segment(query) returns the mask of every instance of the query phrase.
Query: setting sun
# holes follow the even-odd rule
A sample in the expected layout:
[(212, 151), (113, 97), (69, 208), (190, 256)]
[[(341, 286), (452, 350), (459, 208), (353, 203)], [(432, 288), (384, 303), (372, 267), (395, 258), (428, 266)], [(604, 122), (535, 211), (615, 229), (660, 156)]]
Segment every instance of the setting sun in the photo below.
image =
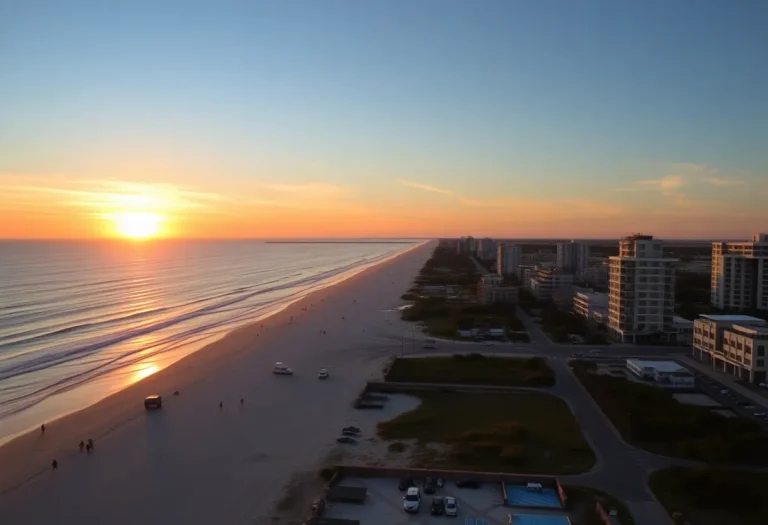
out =
[(120, 236), (135, 239), (144, 239), (156, 236), (159, 231), (160, 216), (150, 212), (126, 212), (115, 214), (113, 217), (115, 224), (115, 229)]

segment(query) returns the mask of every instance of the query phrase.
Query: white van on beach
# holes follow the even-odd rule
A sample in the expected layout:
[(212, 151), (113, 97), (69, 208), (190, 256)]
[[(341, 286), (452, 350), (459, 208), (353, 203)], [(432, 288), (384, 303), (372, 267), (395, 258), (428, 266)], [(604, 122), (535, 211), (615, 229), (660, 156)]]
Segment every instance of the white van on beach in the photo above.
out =
[(293, 375), (293, 370), (289, 367), (285, 365), (281, 362), (277, 362), (274, 367), (273, 370), (273, 374), (282, 375)]

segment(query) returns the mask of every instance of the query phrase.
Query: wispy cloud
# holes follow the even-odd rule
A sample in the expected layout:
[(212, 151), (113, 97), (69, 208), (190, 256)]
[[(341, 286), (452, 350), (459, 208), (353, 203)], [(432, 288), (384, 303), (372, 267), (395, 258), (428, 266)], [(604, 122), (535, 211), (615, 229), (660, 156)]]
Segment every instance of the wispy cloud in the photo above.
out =
[(698, 186), (733, 187), (745, 184), (742, 180), (722, 174), (717, 168), (703, 164), (693, 163), (672, 163), (667, 165), (662, 169), (668, 173), (656, 179), (648, 179), (635, 181), (632, 186), (611, 189), (615, 192), (629, 192), (658, 191), (663, 195), (679, 201), (683, 193), (683, 188)]
[(330, 198), (343, 198), (349, 196), (352, 192), (351, 188), (343, 186), (325, 183), (299, 183), (295, 184), (267, 184), (264, 189), (284, 194), (295, 196), (302, 196), (327, 199)]
[(401, 179), (397, 179), (397, 182), (403, 186), (415, 188), (430, 192), (437, 193), (445, 195), (453, 195), (453, 192), (450, 190), (437, 187), (426, 184), (413, 181), (409, 181)]

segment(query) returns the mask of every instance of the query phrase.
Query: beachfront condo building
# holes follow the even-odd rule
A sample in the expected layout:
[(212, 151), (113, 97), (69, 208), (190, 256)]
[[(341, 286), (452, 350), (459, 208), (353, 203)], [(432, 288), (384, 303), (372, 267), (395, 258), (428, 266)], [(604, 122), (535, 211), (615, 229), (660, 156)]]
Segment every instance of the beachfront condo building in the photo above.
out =
[(768, 310), (768, 234), (762, 233), (753, 236), (751, 241), (735, 242), (716, 242), (712, 244), (711, 271), (711, 305), (720, 309), (745, 310), (752, 309)]
[(557, 266), (565, 272), (574, 274), (581, 277), (589, 266), (589, 245), (583, 242), (572, 241), (570, 242), (557, 244), (556, 261)]
[(457, 248), (457, 253), (462, 254), (470, 254), (474, 253), (475, 249), (475, 239), (470, 236), (465, 237), (461, 237), (458, 241)]
[(556, 268), (552, 268), (537, 266), (534, 274), (530, 279), (528, 286), (530, 291), (538, 301), (548, 301), (553, 299), (553, 295), (559, 290), (572, 288), (574, 284), (574, 278), (573, 274), (563, 272)]
[(701, 315), (694, 323), (693, 346), (692, 353), (693, 357), (700, 360), (718, 370), (732, 375), (739, 379), (757, 384), (766, 382), (766, 351), (768, 347), (768, 324), (765, 320), (745, 315)]
[(489, 261), (493, 260), (496, 256), (496, 241), (490, 238), (475, 239), (475, 249), (474, 253), (477, 258), (481, 260), (485, 260)]
[(502, 276), (513, 275), (519, 278), (520, 276), (520, 266), (522, 263), (522, 248), (518, 245), (510, 243), (503, 243), (499, 242), (497, 246), (497, 251), (496, 264), (497, 274)]
[(619, 245), (619, 255), (609, 257), (609, 332), (613, 339), (621, 342), (642, 343), (661, 341), (673, 342), (676, 331), (673, 322), (673, 316), (675, 300), (675, 266), (677, 259), (664, 256), (662, 242), (649, 235), (634, 235), (620, 240)]

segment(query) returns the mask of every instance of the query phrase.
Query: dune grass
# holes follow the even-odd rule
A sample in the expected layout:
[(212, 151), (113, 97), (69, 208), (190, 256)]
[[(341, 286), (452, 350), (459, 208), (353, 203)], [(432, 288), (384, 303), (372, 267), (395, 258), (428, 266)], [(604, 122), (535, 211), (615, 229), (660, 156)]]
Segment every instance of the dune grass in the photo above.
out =
[(429, 466), (449, 468), (528, 473), (569, 474), (588, 471), (595, 462), (594, 454), (584, 439), (577, 422), (567, 405), (557, 397), (540, 393), (486, 394), (443, 392), (415, 392), (422, 402), (418, 408), (378, 425), (379, 436), (386, 440), (415, 439), (421, 444), (441, 443), (443, 452), (431, 460)]
[(545, 359), (537, 357), (523, 358), (489, 357), (478, 354), (433, 357), (396, 359), (386, 376), (386, 381), (452, 384), (464, 384), (531, 387), (550, 386), (555, 384), (554, 374)]

